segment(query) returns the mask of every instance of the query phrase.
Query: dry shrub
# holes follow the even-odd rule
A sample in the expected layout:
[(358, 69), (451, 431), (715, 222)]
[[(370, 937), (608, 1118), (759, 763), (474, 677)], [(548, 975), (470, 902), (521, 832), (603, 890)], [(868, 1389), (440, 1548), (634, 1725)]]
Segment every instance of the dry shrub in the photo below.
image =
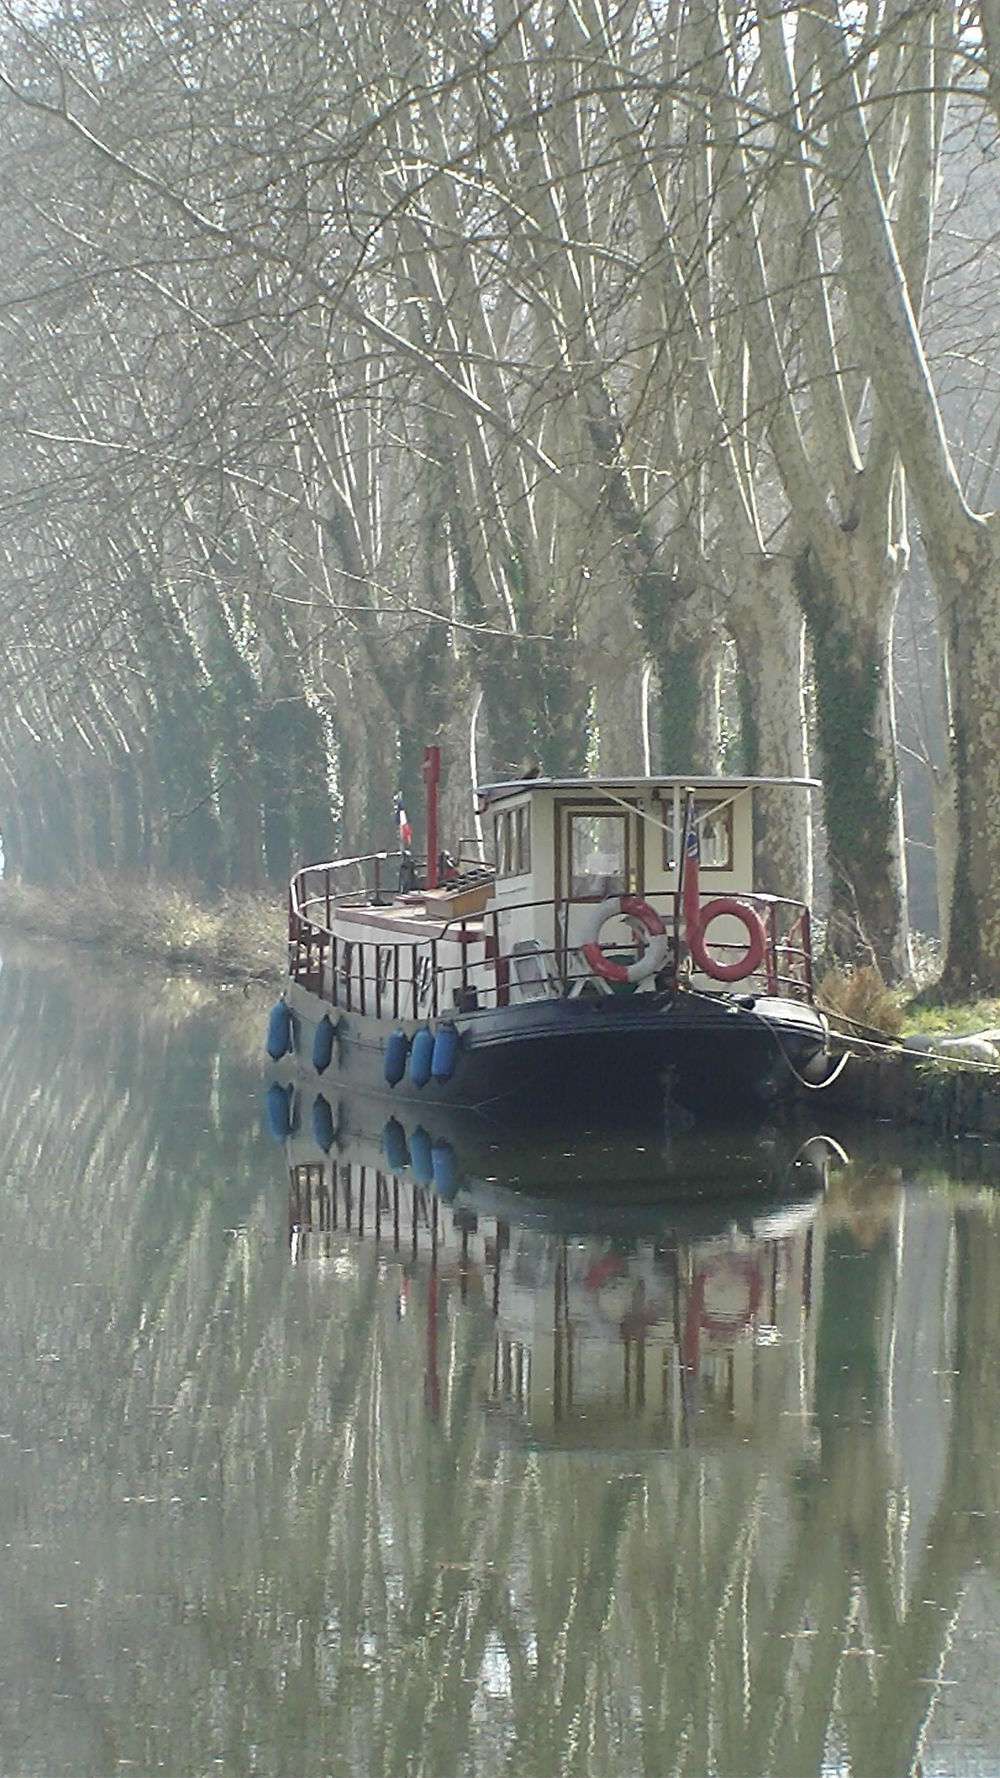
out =
[(819, 1004), (827, 1012), (854, 1026), (889, 1036), (898, 1035), (902, 1024), (902, 1012), (898, 997), (885, 983), (877, 967), (873, 965), (830, 969), (817, 984), (816, 994)]
[(859, 1245), (869, 1250), (893, 1222), (902, 1189), (902, 1169), (888, 1162), (863, 1163), (850, 1162), (831, 1171), (826, 1197), (826, 1226), (843, 1225), (850, 1229)]
[(285, 958), (285, 908), (281, 895), (232, 894), (206, 906), (180, 886), (95, 877), (76, 885), (51, 887), (44, 892), (7, 879), (0, 882), (0, 920), (31, 936), (61, 939), (177, 967), (198, 969), (222, 979), (275, 982), (282, 977)]

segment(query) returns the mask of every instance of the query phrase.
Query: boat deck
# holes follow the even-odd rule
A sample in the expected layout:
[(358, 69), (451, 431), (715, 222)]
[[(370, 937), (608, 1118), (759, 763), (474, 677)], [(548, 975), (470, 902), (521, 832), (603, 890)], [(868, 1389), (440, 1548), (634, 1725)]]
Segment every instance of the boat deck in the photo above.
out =
[(370, 902), (354, 905), (338, 904), (335, 909), (338, 924), (355, 925), (383, 930), (397, 940), (450, 938), (457, 943), (468, 943), (485, 936), (486, 927), (483, 919), (471, 919), (458, 909), (448, 908), (445, 902), (415, 893), (389, 902)]

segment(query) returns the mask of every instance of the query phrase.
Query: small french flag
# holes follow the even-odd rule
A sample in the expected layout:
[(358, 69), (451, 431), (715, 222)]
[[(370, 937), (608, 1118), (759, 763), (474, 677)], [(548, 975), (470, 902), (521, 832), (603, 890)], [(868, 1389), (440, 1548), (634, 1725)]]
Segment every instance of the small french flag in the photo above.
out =
[(395, 815), (400, 845), (403, 849), (410, 847), (412, 840), (412, 831), (406, 813), (401, 794), (398, 793), (395, 800)]

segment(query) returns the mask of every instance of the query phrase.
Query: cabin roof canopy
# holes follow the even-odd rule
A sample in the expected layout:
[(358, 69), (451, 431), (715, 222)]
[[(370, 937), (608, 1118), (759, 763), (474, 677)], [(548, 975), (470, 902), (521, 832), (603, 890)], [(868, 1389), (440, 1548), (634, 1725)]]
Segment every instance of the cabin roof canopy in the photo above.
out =
[(475, 794), (482, 808), (511, 796), (538, 791), (575, 793), (584, 796), (607, 794), (612, 797), (643, 792), (654, 794), (659, 790), (672, 790), (677, 787), (733, 793), (758, 788), (795, 788), (809, 790), (821, 788), (819, 779), (791, 777), (703, 775), (679, 773), (647, 777), (640, 775), (609, 778), (563, 778), (537, 777), (511, 780), (477, 786)]

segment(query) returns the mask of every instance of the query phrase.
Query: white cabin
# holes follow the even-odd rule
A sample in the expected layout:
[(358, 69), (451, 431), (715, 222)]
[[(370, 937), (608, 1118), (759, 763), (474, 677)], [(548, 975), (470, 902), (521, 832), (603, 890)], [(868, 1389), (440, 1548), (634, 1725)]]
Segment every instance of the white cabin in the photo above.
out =
[[(496, 878), (490, 908), (497, 911), (501, 951), (509, 953), (535, 939), (545, 950), (553, 943), (551, 916), (545, 903), (563, 911), (554, 942), (568, 951), (578, 947), (595, 903), (620, 894), (636, 894), (665, 914), (674, 907), (680, 884), (686, 796), (691, 791), (699, 843), (699, 869), (702, 897), (750, 896), (755, 890), (753, 804), (756, 787), (813, 788), (813, 780), (683, 776), (595, 780), (546, 779), (481, 786), (476, 794), (495, 862)], [(723, 916), (712, 926), (715, 943), (740, 942), (741, 930)], [(618, 938), (625, 944), (631, 937), (624, 921), (618, 923)], [(615, 944), (616, 928), (609, 925), (603, 942)]]

